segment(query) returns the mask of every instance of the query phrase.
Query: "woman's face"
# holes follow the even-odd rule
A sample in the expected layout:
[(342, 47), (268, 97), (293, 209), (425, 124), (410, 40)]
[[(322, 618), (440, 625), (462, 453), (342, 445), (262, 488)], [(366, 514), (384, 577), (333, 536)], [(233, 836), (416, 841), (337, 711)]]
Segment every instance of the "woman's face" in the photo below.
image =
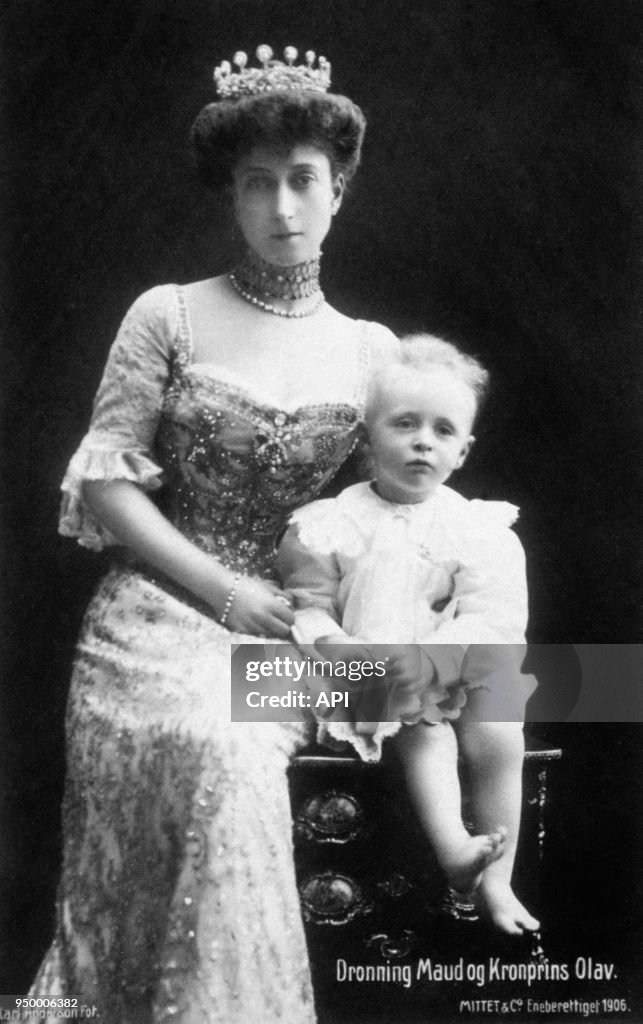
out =
[(281, 266), (290, 266), (316, 257), (330, 227), (332, 217), (340, 206), (344, 188), (343, 175), (333, 178), (328, 156), (314, 145), (302, 144), (285, 153), (265, 147), (256, 147), (240, 159), (233, 176), (234, 202), (236, 217), (246, 242), (253, 251), (268, 262)]

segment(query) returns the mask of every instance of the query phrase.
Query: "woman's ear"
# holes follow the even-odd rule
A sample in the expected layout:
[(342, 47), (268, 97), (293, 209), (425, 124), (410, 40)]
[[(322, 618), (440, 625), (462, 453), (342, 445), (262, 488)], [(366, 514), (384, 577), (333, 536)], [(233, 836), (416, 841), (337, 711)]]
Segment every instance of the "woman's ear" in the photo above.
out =
[(462, 447), (457, 460), (455, 469), (460, 469), (466, 460), (475, 441), (475, 437), (471, 435)]
[(218, 198), (220, 204), (220, 208), (232, 225), (236, 226), (238, 222), (238, 211), (236, 191), (233, 183), (228, 183), (221, 191)]
[(237, 194), (233, 184), (227, 186), (221, 194), (221, 200), (222, 205), (220, 208), (222, 214), (228, 227), (231, 241), (235, 244), (244, 241), (239, 221)]
[(225, 200), (227, 203), (232, 216), (237, 223), (238, 221), (238, 199), (237, 190), (232, 183), (225, 189)]
[(345, 190), (345, 179), (343, 174), (339, 173), (333, 181), (332, 187), (333, 199), (332, 197), (331, 212), (333, 216), (334, 216), (340, 208)]

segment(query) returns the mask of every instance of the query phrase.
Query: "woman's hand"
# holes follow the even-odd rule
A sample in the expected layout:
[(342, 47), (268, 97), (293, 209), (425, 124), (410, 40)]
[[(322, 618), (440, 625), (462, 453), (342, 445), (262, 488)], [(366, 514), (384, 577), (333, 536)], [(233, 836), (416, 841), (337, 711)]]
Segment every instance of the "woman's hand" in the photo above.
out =
[(238, 582), (230, 609), (226, 619), (226, 626), (233, 631), (252, 635), (283, 639), (288, 638), (294, 617), (289, 598), (277, 585), (268, 581), (250, 577), (241, 577)]
[[(127, 479), (107, 481), (86, 481), (82, 492), (88, 505), (103, 524), (123, 543), (147, 562), (189, 590), (213, 609), (217, 620), (221, 618), (236, 575), (214, 557), (203, 551), (184, 536), (166, 519), (142, 489)], [(279, 639), (288, 637), (294, 618), (289, 599), (274, 583), (240, 576), (226, 619), (226, 625), (232, 630)]]

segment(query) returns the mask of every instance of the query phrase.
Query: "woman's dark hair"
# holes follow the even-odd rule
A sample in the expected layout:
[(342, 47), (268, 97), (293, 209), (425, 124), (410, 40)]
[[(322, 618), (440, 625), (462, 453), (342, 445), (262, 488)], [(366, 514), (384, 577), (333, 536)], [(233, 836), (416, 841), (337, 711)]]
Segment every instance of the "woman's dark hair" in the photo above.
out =
[(202, 180), (209, 188), (219, 192), (232, 183), (233, 171), (240, 158), (258, 145), (288, 151), (298, 144), (312, 144), (328, 155), (333, 176), (342, 173), (348, 182), (358, 167), (366, 123), (362, 110), (346, 97), (340, 95), (290, 91), (276, 91), (237, 100), (224, 100), (207, 105), (198, 115), (192, 127), (190, 139), (197, 169)]

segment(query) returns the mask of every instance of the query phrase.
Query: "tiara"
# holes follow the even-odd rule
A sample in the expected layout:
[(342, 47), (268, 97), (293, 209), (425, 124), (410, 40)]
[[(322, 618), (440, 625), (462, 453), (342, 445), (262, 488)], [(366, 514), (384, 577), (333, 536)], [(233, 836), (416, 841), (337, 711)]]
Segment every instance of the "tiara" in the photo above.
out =
[(305, 64), (293, 65), (298, 56), (297, 48), (290, 46), (286, 47), (283, 55), (286, 63), (273, 59), (273, 51), (270, 46), (263, 44), (256, 49), (256, 55), (262, 66), (258, 68), (247, 67), (248, 57), (245, 52), (239, 51), (234, 54), (233, 63), (240, 71), (233, 73), (230, 61), (223, 61), (214, 71), (215, 88), (219, 98), (235, 98), (280, 90), (303, 90), (321, 92), (326, 92), (330, 86), (331, 65), (322, 55), (318, 59), (318, 68), (313, 67), (316, 57), (315, 51), (310, 50), (305, 53)]

